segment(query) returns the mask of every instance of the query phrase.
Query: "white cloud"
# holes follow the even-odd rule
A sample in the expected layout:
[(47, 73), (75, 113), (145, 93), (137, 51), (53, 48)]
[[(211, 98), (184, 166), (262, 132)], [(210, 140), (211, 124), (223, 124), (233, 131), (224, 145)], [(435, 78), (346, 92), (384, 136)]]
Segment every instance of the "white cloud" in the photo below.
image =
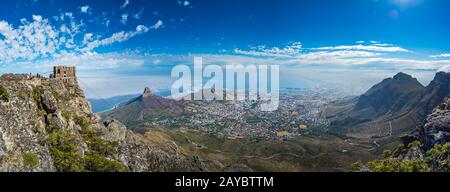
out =
[(149, 28), (143, 25), (138, 25), (135, 31), (123, 31), (115, 33), (111, 36), (107, 38), (95, 40), (91, 42), (90, 42), (82, 49), (86, 52), (89, 52), (98, 47), (103, 46), (111, 45), (111, 44), (119, 42), (123, 42), (135, 36), (145, 33), (149, 31)]
[(38, 22), (42, 21), (42, 16), (38, 15), (32, 15), (33, 20), (38, 21)]
[(128, 14), (124, 13), (126, 14), (122, 14), (121, 16), (121, 20), (119, 21), (123, 24), (126, 24), (128, 20)]
[(184, 1), (180, 0), (176, 2), (179, 4), (177, 5), (186, 7), (190, 5), (192, 4), (188, 1), (186, 0)]
[(443, 66), (436, 71), (439, 71), (450, 72), (450, 65), (447, 65)]
[[(450, 60), (427, 60), (426, 58), (422, 59), (411, 59), (414, 52), (405, 49), (391, 44), (376, 42), (370, 42), (376, 44), (364, 45), (348, 45), (328, 47), (310, 48), (303, 48), (303, 53), (301, 50), (302, 48), (300, 43), (292, 45), (292, 44), (282, 48), (277, 47), (269, 48), (262, 46), (253, 47), (248, 50), (235, 49), (233, 53), (251, 57), (263, 57), (270, 60), (276, 60), (286, 65), (293, 66), (333, 66), (333, 68), (348, 67), (358, 67), (388, 69), (408, 69), (441, 70), (450, 69)], [(441, 54), (433, 57), (450, 57), (450, 54)]]
[(89, 5), (85, 5), (85, 6), (80, 7), (80, 11), (83, 13), (88, 13), (88, 12), (90, 8), (90, 6)]
[(125, 0), (124, 3), (119, 7), (122, 9), (124, 9), (129, 5), (130, 1), (129, 0)]
[(383, 46), (389, 47), (393, 47), (394, 45), (393, 44), (381, 43), (376, 43), (372, 45), (382, 47), (385, 47)]
[(87, 44), (91, 39), (92, 41), (93, 35), (92, 33), (86, 33), (84, 36), (83, 40), (83, 44)]
[(159, 59), (155, 59), (153, 62), (153, 64), (157, 65), (161, 63), (161, 60)]
[(344, 45), (340, 46), (326, 47), (312, 48), (312, 50), (362, 50), (369, 51), (388, 52), (406, 52), (409, 51), (405, 49), (400, 47), (394, 46), (388, 46), (388, 44), (382, 44), (384, 45), (379, 44), (365, 45), (357, 44), (359, 45)]
[(139, 32), (146, 32), (150, 29), (146, 26), (144, 25), (139, 25), (136, 27), (136, 31)]
[(298, 56), (297, 57), (297, 58), (307, 60), (312, 60), (327, 59), (331, 59), (335, 60), (336, 59), (355, 58), (370, 57), (378, 56), (381, 54), (377, 53), (364, 51), (322, 51), (318, 52), (314, 52), (302, 54)]
[(450, 57), (450, 53), (442, 53), (444, 54), (434, 55), (429, 56), (432, 58), (437, 58)]
[(154, 29), (158, 29), (162, 27), (163, 25), (163, 21), (162, 20), (158, 20), (154, 25), (149, 28)]
[(293, 57), (300, 54), (302, 46), (300, 42), (295, 42), (283, 48), (276, 47), (268, 48), (266, 46), (262, 45), (263, 46), (252, 47), (251, 50), (247, 51), (236, 49), (235, 48), (234, 53), (244, 55), (256, 56), (271, 57)]
[(35, 59), (41, 57), (48, 57), (56, 53), (59, 46), (61, 46), (61, 42), (59, 38), (59, 32), (51, 25), (49, 23), (47, 19), (43, 19), (41, 15), (32, 15), (33, 22), (29, 22), (25, 19), (21, 20), (22, 25), (17, 28), (13, 28), (7, 21), (0, 21), (0, 36), (4, 36), (4, 39), (0, 39), (0, 62), (7, 62), (18, 59)]
[(39, 66), (46, 66), (51, 67), (51, 66), (64, 64), (77, 66), (81, 70), (105, 69), (111, 69), (123, 67), (138, 67), (143, 65), (144, 61), (140, 59), (133, 58), (125, 54), (113, 53), (107, 53), (103, 54), (89, 54), (68, 56), (59, 58), (51, 61), (47, 61), (41, 62)]
[(150, 27), (143, 25), (138, 25), (133, 31), (121, 31), (113, 33), (108, 37), (90, 32), (85, 33), (86, 29), (85, 25), (82, 20), (77, 21), (71, 12), (61, 13), (58, 17), (58, 25), (54, 25), (48, 20), (39, 15), (32, 15), (32, 21), (28, 21), (26, 18), (20, 19), (20, 26), (14, 27), (6, 21), (0, 21), (0, 64), (10, 63), (11, 64), (20, 62), (35, 61), (39, 60), (41, 61), (59, 59), (67, 57), (90, 55), (95, 54), (94, 50), (99, 47), (106, 46), (116, 43), (123, 42), (138, 35), (145, 33), (152, 29), (157, 29), (161, 27), (163, 23), (159, 21), (154, 25)]

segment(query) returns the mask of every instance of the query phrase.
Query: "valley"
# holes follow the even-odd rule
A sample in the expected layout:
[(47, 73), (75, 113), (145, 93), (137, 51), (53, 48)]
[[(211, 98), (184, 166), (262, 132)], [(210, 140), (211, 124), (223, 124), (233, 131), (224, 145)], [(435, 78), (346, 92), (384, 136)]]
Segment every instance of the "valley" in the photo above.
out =
[[(274, 172), (297, 171), (312, 172), (345, 171), (353, 170), (355, 162), (368, 163), (382, 161), (387, 149), (402, 149), (402, 153), (397, 150), (394, 154), (402, 154), (411, 149), (398, 148), (408, 145), (419, 138), (430, 148), (437, 142), (448, 141), (447, 110), (448, 103), (440, 104), (449, 94), (449, 73), (438, 73), (430, 85), (424, 87), (414, 82), (412, 77), (401, 73), (374, 86), (361, 96), (355, 97), (342, 97), (337, 90), (318, 88), (304, 90), (283, 92), (280, 96), (280, 106), (277, 111), (267, 112), (259, 110), (260, 101), (193, 101), (177, 100), (156, 95), (147, 87), (142, 94), (127, 101), (115, 104), (115, 109), (97, 114), (92, 113), (91, 106), (85, 98), (83, 90), (79, 87), (75, 77), (56, 77), (59, 73), (55, 70), (54, 75), (48, 78), (37, 76), (17, 75), (11, 74), (2, 76), (0, 80), (2, 87), (1, 107), (5, 113), (0, 116), (6, 124), (2, 128), (2, 134), (14, 143), (1, 143), (8, 156), (22, 157), (24, 161), (21, 165), (4, 158), (0, 163), (3, 170), (12, 170), (71, 171), (99, 171), (104, 170), (129, 171), (161, 171), (180, 170), (203, 171), (265, 171)], [(428, 115), (424, 115), (432, 105), (438, 106), (433, 116), (428, 117), (428, 121), (435, 123), (430, 130), (417, 130)], [(30, 156), (43, 162), (30, 166), (24, 160)], [(411, 86), (411, 82), (418, 89), (400, 89), (404, 86)], [(70, 140), (60, 149), (58, 143), (66, 139)], [(23, 148), (25, 142), (31, 143), (30, 148)], [(30, 134), (19, 134), (15, 131), (26, 132)], [(61, 154), (56, 150), (68, 150)], [(7, 111), (23, 111), (11, 113), (14, 117)], [(34, 141), (35, 137), (43, 142)], [(59, 160), (55, 164), (52, 159)], [(72, 153), (78, 157), (71, 157)], [(101, 167), (106, 163), (107, 167)], [(359, 170), (367, 170), (363, 167)]]
[(348, 171), (351, 164), (357, 161), (366, 162), (377, 158), (374, 152), (370, 152), (365, 148), (359, 146), (355, 146), (338, 137), (330, 135), (312, 135), (296, 137), (286, 141), (263, 139), (231, 138), (218, 136), (191, 129), (160, 129), (156, 128), (149, 131), (144, 135), (149, 139), (162, 138), (175, 142), (179, 145), (185, 155), (194, 155), (203, 160), (209, 171), (249, 171), (292, 172), (303, 171), (307, 172), (326, 171)]
[[(220, 187), (214, 173), (198, 177), (190, 172), (220, 172), (225, 177), (227, 172), (450, 172), (450, 50), (449, 1), (413, 0), (359, 0), (325, 1), (300, 0), (228, 1), (194, 0), (76, 0), (66, 1), (44, 0), (12, 0), (2, 3), (0, 15), (0, 172), (182, 172), (180, 176), (168, 173), (180, 181), (179, 186), (195, 186), (199, 188), (173, 187), (175, 179), (151, 174), (159, 179), (170, 179), (172, 185), (161, 186), (172, 191), (189, 191), (202, 188), (244, 191), (254, 188)], [(293, 185), (304, 188), (301, 182), (288, 182), (277, 178), (273, 187)], [(265, 173), (238, 175), (234, 178), (246, 178), (250, 175), (266, 177)], [(238, 185), (244, 181), (230, 179), (223, 182)], [(286, 191), (273, 188), (256, 188), (271, 191)]]
[(100, 114), (103, 119), (113, 118), (122, 121), (131, 129), (141, 133), (145, 133), (147, 128), (180, 128), (182, 127), (199, 130), (206, 133), (238, 138), (248, 138), (285, 139), (294, 138), (298, 136), (307, 135), (313, 132), (320, 131), (327, 127), (329, 122), (321, 114), (327, 103), (337, 98), (335, 90), (317, 88), (317, 89), (306, 90), (294, 92), (285, 92), (280, 94), (280, 105), (277, 111), (267, 112), (259, 110), (261, 102), (248, 100), (240, 101), (186, 101), (184, 100), (176, 101), (169, 98), (165, 98), (150, 94), (145, 93), (141, 96), (127, 102), (112, 110)]
[[(173, 141), (180, 147), (185, 155), (198, 157), (203, 160), (209, 170), (218, 171), (348, 171), (353, 162), (365, 162), (382, 158), (383, 151), (394, 148), (401, 143), (399, 138), (410, 133), (422, 121), (429, 110), (426, 106), (431, 102), (435, 105), (448, 94), (448, 73), (438, 73), (435, 79), (425, 88), (415, 78), (400, 72), (392, 78), (388, 78), (374, 86), (361, 96), (342, 97), (338, 90), (319, 88), (282, 92), (280, 96), (280, 105), (277, 111), (267, 112), (259, 110), (260, 101), (197, 101), (173, 100), (169, 97), (164, 98), (153, 94), (147, 87), (142, 95), (120, 105), (114, 109), (100, 114), (103, 119), (117, 119), (125, 123), (128, 128), (149, 138), (163, 138), (168, 141)], [(430, 101), (427, 97), (434, 97), (435, 101)]]

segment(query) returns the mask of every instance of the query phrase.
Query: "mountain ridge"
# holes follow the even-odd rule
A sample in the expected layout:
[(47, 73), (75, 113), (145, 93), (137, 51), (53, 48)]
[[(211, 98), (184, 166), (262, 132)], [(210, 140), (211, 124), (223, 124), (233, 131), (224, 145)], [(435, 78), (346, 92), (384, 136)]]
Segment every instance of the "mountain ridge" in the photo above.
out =
[(438, 72), (433, 80), (425, 87), (417, 81), (417, 79), (407, 74), (400, 72), (392, 78), (387, 78), (372, 87), (365, 93), (351, 101), (346, 102), (342, 101), (331, 103), (323, 114), (330, 120), (330, 124), (332, 131), (358, 137), (381, 137), (380, 132), (388, 132), (396, 134), (406, 133), (414, 129), (418, 123), (422, 122), (433, 109), (437, 105), (450, 93), (449, 83), (450, 81), (450, 74), (445, 72)]
[(155, 95), (150, 88), (146, 87), (142, 94), (128, 101), (109, 111), (104, 112), (100, 114), (103, 119), (117, 119), (120, 121), (125, 123), (131, 129), (136, 130), (141, 129), (143, 123), (150, 120), (170, 117), (174, 117), (180, 115), (184, 112), (184, 108), (182, 104), (176, 100), (170, 99)]

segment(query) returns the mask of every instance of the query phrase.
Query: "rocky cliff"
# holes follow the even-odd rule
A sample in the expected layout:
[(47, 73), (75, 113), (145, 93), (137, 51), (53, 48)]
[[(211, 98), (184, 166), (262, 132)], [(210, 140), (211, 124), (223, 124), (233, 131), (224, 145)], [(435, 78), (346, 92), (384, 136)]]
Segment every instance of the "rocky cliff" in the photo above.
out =
[(402, 142), (397, 148), (392, 151), (384, 151), (384, 159), (372, 161), (366, 165), (362, 165), (358, 163), (354, 164), (353, 169), (359, 171), (390, 172), (429, 172), (433, 171), (438, 172), (450, 172), (450, 99), (448, 96), (444, 101), (435, 108), (431, 114), (429, 114), (423, 124), (418, 126), (416, 130), (410, 134), (401, 138)]
[(403, 145), (408, 146), (412, 142), (419, 141), (423, 144), (422, 148), (426, 151), (432, 148), (437, 144), (444, 144), (450, 141), (450, 97), (448, 97), (437, 107), (436, 107), (430, 115), (428, 115), (424, 123), (417, 128), (414, 132), (406, 136), (402, 137)]
[(162, 146), (156, 142), (152, 142), (140, 135), (130, 131), (121, 123), (115, 120), (111, 120), (107, 122), (99, 122), (99, 118), (91, 112), (90, 105), (85, 98), (83, 92), (78, 85), (76, 79), (40, 78), (0, 78), (0, 171), (204, 171), (205, 169), (201, 161), (195, 157), (188, 157), (182, 154), (177, 145), (172, 142), (166, 143)]

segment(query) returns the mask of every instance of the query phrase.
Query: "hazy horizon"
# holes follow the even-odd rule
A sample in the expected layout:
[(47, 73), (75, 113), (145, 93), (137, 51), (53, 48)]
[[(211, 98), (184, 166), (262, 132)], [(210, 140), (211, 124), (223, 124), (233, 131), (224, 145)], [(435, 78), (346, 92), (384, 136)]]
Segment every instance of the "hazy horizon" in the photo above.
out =
[(234, 2), (198, 0), (163, 0), (143, 1), (139, 0), (89, 1), (76, 1), (64, 2), (48, 0), (23, 0), (8, 3), (0, 8), (0, 44), (0, 73), (39, 73), (48, 75), (54, 65), (76, 66), (81, 83), (89, 98), (104, 98), (121, 95), (140, 93), (145, 86), (159, 91), (168, 89), (173, 81), (169, 76), (172, 68), (177, 65), (192, 65), (194, 56), (204, 57), (205, 64), (225, 65), (230, 64), (280, 65), (281, 77), (280, 87), (301, 87), (311, 84), (341, 87), (343, 92), (350, 94), (360, 94), (376, 83), (401, 71), (406, 72), (418, 78), (425, 86), (437, 71), (448, 71), (450, 64), (450, 27), (443, 25), (450, 16), (446, 8), (450, 6), (450, 2), (442, 0), (433, 1), (419, 0), (381, 0), (375, 1), (345, 0), (337, 2), (287, 0), (282, 2), (270, 0), (257, 1), (253, 0), (241, 1), (237, 7)]

